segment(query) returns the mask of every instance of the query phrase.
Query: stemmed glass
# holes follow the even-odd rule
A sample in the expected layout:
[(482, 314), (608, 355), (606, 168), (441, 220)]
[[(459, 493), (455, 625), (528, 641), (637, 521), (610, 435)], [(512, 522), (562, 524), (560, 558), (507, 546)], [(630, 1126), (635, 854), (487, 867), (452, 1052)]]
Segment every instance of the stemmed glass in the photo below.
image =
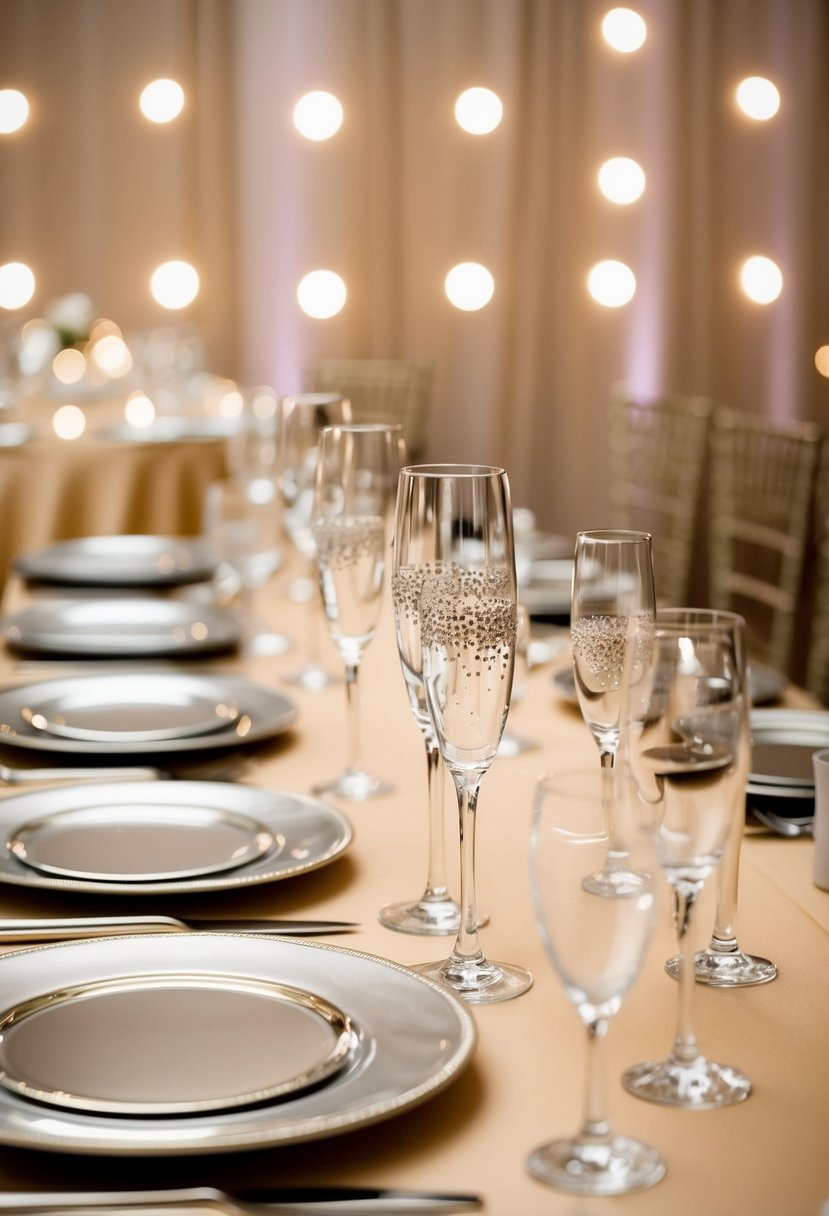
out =
[(584, 531), (577, 534), (571, 601), (571, 637), (575, 682), (581, 713), (598, 746), (608, 827), (608, 851), (602, 868), (584, 881), (601, 895), (616, 889), (635, 891), (641, 878), (629, 865), (614, 829), (613, 769), (624, 730), (635, 730), (642, 714), (641, 698), (645, 688), (648, 665), (650, 629), (655, 612), (655, 593), (650, 535), (643, 532), (619, 530)]
[(643, 730), (630, 757), (642, 802), (650, 803), (661, 822), (656, 842), (660, 861), (673, 891), (675, 924), (681, 958), (678, 1025), (673, 1049), (665, 1061), (637, 1064), (624, 1074), (623, 1084), (635, 1096), (687, 1109), (714, 1109), (746, 1099), (752, 1086), (748, 1078), (730, 1066), (711, 1062), (700, 1054), (692, 1024), (693, 964), (684, 947), (696, 900), (705, 880), (721, 860), (737, 806), (742, 807), (738, 794), (744, 792), (747, 698), (742, 618), (730, 613), (697, 609), (672, 609), (659, 612), (654, 635), (652, 695)]
[(402, 529), (420, 527), (422, 536), (421, 560), (434, 563), (424, 576), (419, 604), (423, 681), (427, 708), (442, 757), (455, 783), (459, 811), (461, 858), (461, 919), (455, 945), (447, 961), (419, 966), (418, 970), (452, 988), (462, 998), (474, 1004), (514, 998), (529, 988), (533, 977), (523, 968), (487, 960), (479, 943), (475, 883), (475, 825), (480, 782), (497, 753), (508, 712), (514, 665), (517, 599), (512, 523), (508, 479), (503, 469), (474, 465), (418, 466), (420, 477), (432, 483), (425, 491), (431, 506), (416, 519), (403, 518)]
[(315, 547), (311, 524), (315, 474), (320, 434), (325, 426), (351, 422), (351, 404), (336, 393), (310, 393), (281, 397), (277, 404), (276, 419), (277, 478), (284, 506), (283, 524), (294, 547), (306, 564), (308, 572), (304, 578), (294, 579), (289, 588), (290, 597), (307, 604), (306, 623), (307, 631), (306, 646), (308, 660), (296, 671), (281, 676), (286, 683), (295, 684), (310, 692), (319, 691), (334, 682), (334, 678), (321, 663), (318, 656), (321, 619)]
[(600, 867), (608, 847), (604, 783), (598, 771), (561, 773), (541, 780), (536, 791), (531, 842), (531, 885), (538, 926), (547, 955), (588, 1032), (589, 1052), (583, 1126), (578, 1134), (539, 1146), (527, 1159), (527, 1168), (534, 1177), (559, 1189), (593, 1196), (625, 1193), (654, 1185), (665, 1175), (665, 1163), (653, 1148), (612, 1133), (607, 1111), (604, 1043), (609, 1023), (638, 974), (654, 921), (654, 873), (657, 867), (647, 816), (637, 817), (634, 798), (614, 819), (615, 834), (643, 879), (635, 893), (612, 887), (602, 896), (585, 887), (583, 877)]
[(319, 447), (311, 521), (322, 599), (330, 635), (345, 665), (349, 742), (349, 756), (346, 768), (339, 776), (316, 787), (314, 793), (332, 793), (351, 801), (363, 801), (392, 789), (365, 769), (360, 760), (357, 677), (364, 650), (374, 636), (380, 612), (391, 517), (397, 481), (405, 450), (401, 426), (381, 424), (343, 424), (323, 429)]

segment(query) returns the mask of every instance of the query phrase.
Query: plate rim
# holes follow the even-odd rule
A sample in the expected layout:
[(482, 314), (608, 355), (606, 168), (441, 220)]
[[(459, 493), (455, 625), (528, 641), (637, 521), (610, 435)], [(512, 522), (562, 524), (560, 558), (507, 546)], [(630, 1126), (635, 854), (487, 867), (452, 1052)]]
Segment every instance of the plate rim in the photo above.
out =
[[(213, 576), (219, 564), (218, 556), (213, 554), (205, 537), (197, 535), (180, 537), (153, 533), (140, 532), (136, 533), (103, 533), (60, 540), (17, 555), (11, 563), (15, 571), (30, 580), (63, 586), (119, 587), (150, 586), (182, 586), (203, 581)], [(48, 572), (48, 565), (51, 555), (67, 554), (70, 559), (74, 556), (77, 561), (78, 552), (89, 542), (112, 541), (113, 545), (133, 537), (138, 539), (158, 542), (160, 551), (166, 546), (173, 547), (176, 551), (189, 550), (194, 554), (193, 566), (186, 569), (179, 568), (171, 571), (146, 571), (139, 581), (133, 576), (120, 577), (98, 573), (96, 577), (60, 570)], [(41, 564), (45, 557), (47, 564), (45, 569)]]

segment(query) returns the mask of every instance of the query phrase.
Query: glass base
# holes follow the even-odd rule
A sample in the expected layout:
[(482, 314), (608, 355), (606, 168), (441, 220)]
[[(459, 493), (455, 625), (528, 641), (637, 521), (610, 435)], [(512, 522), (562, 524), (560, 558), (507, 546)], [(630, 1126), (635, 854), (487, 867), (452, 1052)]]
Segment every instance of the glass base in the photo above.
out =
[(444, 985), (466, 1002), (472, 1004), (492, 1003), (514, 998), (527, 991), (533, 983), (531, 972), (517, 966), (485, 960), (460, 964), (451, 959), (440, 962), (418, 965), (412, 969)]
[(282, 675), (280, 679), (285, 683), (300, 687), (309, 692), (318, 692), (333, 685), (341, 682), (341, 678), (331, 674), (321, 664), (310, 662), (297, 671)]
[(636, 895), (649, 886), (651, 881), (650, 877), (625, 868), (619, 868), (607, 869), (584, 878), (581, 885), (585, 892), (607, 898), (617, 898)]
[(284, 634), (275, 633), (265, 630), (251, 634), (243, 643), (244, 651), (247, 655), (258, 656), (277, 656), (285, 653), (292, 648), (293, 644), (292, 640)]
[(690, 1110), (710, 1110), (732, 1105), (746, 1099), (751, 1091), (751, 1082), (744, 1074), (729, 1066), (709, 1061), (701, 1056), (686, 1065), (671, 1058), (662, 1062), (648, 1061), (629, 1068), (622, 1076), (623, 1087), (634, 1096), (654, 1102)]
[[(715, 987), (732, 988), (762, 984), (774, 980), (778, 974), (776, 964), (765, 958), (747, 954), (739, 950), (723, 952), (709, 948), (694, 955), (694, 973), (696, 982)], [(680, 958), (676, 957), (665, 963), (665, 971), (674, 978), (679, 979)]]
[[(413, 934), (443, 936), (456, 935), (460, 927), (460, 909), (457, 903), (449, 897), (442, 899), (431, 899), (424, 897), (419, 900), (401, 902), (384, 906), (379, 913), (379, 920), (385, 927), (398, 931)], [(478, 928), (482, 927), (489, 921), (488, 913), (478, 913)]]
[(361, 802), (392, 792), (394, 787), (390, 784), (384, 782), (366, 770), (349, 768), (332, 780), (313, 787), (313, 793), (317, 795), (330, 794), (354, 802)]
[(616, 1136), (606, 1143), (575, 1139), (560, 1139), (541, 1146), (527, 1158), (526, 1168), (534, 1178), (557, 1189), (588, 1196), (602, 1196), (622, 1194), (651, 1187), (664, 1177), (666, 1170), (665, 1162), (656, 1150), (627, 1137)]

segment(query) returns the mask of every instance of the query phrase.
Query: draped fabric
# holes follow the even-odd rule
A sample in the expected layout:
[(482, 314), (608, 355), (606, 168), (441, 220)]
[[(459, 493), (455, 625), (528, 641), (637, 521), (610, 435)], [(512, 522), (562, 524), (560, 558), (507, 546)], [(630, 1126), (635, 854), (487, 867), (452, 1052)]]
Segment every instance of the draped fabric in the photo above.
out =
[[(609, 50), (599, 34), (607, 0), (62, 0), (1, 0), (0, 87), (21, 87), (33, 105), (28, 128), (0, 140), (0, 261), (26, 260), (39, 278), (32, 310), (60, 292), (84, 290), (127, 331), (164, 321), (146, 289), (152, 269), (167, 258), (186, 257), (200, 270), (203, 291), (183, 318), (204, 328), (214, 369), (286, 393), (301, 388), (305, 366), (317, 356), (432, 357), (436, 370), (427, 455), (432, 459), (503, 463), (510, 473), (515, 501), (533, 508), (544, 526), (565, 532), (606, 522), (606, 408), (612, 384), (623, 381), (638, 395), (697, 394), (764, 417), (828, 420), (829, 382), (815, 370), (814, 352), (829, 341), (829, 194), (829, 6), (825, 0), (635, 0), (649, 28), (642, 50), (626, 55)], [(292, 108), (299, 95), (317, 87), (336, 93), (346, 110), (342, 131), (326, 142), (304, 141), (291, 125)], [(341, 274), (349, 290), (346, 307), (330, 320), (310, 320), (296, 306), (296, 285), (305, 272), (323, 266)], [(443, 294), (444, 275), (460, 261), (481, 261), (495, 276), (494, 298), (479, 312), (456, 311)], [(470, 85), (487, 85), (502, 97), (504, 121), (488, 136), (470, 137), (453, 120), (454, 99)], [(648, 175), (644, 197), (629, 207), (610, 204), (595, 185), (598, 166), (614, 154), (634, 157)], [(637, 293), (626, 307), (607, 310), (588, 297), (585, 280), (592, 264), (618, 257), (636, 273)], [(161, 75), (179, 78), (188, 96), (181, 120), (156, 129), (141, 118), (136, 101), (143, 84)], [(783, 270), (784, 291), (772, 305), (752, 305), (738, 288), (739, 265), (760, 252)], [(781, 110), (770, 122), (751, 122), (734, 105), (735, 85), (746, 75), (768, 76), (781, 91)]]

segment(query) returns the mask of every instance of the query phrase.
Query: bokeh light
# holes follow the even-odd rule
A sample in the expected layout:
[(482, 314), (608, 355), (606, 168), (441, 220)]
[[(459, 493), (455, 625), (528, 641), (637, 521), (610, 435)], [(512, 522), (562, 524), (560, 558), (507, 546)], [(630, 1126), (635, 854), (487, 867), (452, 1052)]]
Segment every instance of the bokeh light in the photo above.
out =
[(183, 89), (174, 79), (162, 78), (149, 83), (141, 93), (139, 103), (141, 111), (147, 119), (157, 124), (165, 124), (178, 117), (184, 107), (185, 97)]
[(26, 123), (29, 113), (29, 104), (25, 95), (17, 89), (0, 89), (0, 134), (10, 134), (20, 129)]
[(251, 402), (251, 410), (256, 419), (265, 420), (275, 417), (278, 398), (274, 390), (268, 387), (261, 387), (253, 391)]
[(497, 94), (490, 89), (482, 87), (474, 87), (464, 91), (457, 99), (454, 110), (456, 119), (461, 128), (471, 134), (478, 135), (488, 134), (498, 126), (503, 115), (503, 106)]
[(823, 345), (817, 351), (815, 355), (815, 366), (819, 373), (829, 379), (829, 345)]
[(58, 437), (65, 440), (73, 440), (79, 438), (85, 430), (86, 420), (84, 413), (77, 405), (67, 404), (60, 407), (53, 416), (52, 423), (53, 430)]
[(52, 373), (58, 381), (67, 385), (76, 383), (83, 377), (86, 370), (86, 361), (82, 352), (75, 348), (67, 348), (57, 352), (52, 361)]
[(124, 376), (131, 370), (133, 363), (131, 354), (122, 337), (114, 334), (110, 334), (103, 337), (92, 345), (90, 351), (90, 358), (97, 368), (107, 376), (111, 378), (118, 378)]
[(743, 291), (754, 303), (765, 304), (772, 302), (780, 295), (783, 284), (782, 273), (775, 262), (765, 256), (752, 256), (744, 262), (740, 272), (740, 280)]
[(609, 308), (617, 308), (625, 305), (633, 298), (636, 288), (636, 280), (632, 270), (623, 262), (611, 259), (597, 263), (590, 272), (588, 278), (588, 289), (591, 296), (597, 303)]
[(0, 308), (8, 310), (15, 310), (24, 306), (32, 299), (35, 289), (35, 277), (32, 271), (26, 264), (18, 262), (11, 262), (0, 266)]
[(181, 309), (192, 303), (199, 291), (199, 276), (194, 267), (185, 261), (174, 260), (162, 264), (154, 272), (151, 279), (151, 291), (154, 298), (161, 306), (171, 310)]
[(343, 108), (337, 97), (327, 91), (311, 91), (300, 98), (293, 109), (293, 122), (298, 132), (306, 138), (313, 141), (324, 141), (335, 135), (343, 123)]
[(771, 81), (765, 78), (756, 76), (746, 78), (740, 82), (735, 93), (738, 106), (749, 117), (757, 121), (767, 121), (778, 112), (780, 104), (780, 96), (777, 88)]
[(326, 269), (320, 269), (307, 273), (300, 282), (297, 289), (297, 299), (301, 309), (308, 315), (317, 319), (328, 319), (341, 311), (345, 304), (347, 296), (346, 286), (342, 278), (334, 272)]
[(602, 33), (605, 40), (612, 49), (622, 53), (630, 53), (636, 51), (644, 44), (647, 34), (647, 27), (643, 18), (634, 10), (624, 7), (617, 7), (607, 12), (602, 22)]
[(154, 403), (147, 395), (138, 389), (129, 395), (125, 404), (124, 411), (126, 421), (132, 426), (138, 428), (145, 428), (150, 426), (154, 421), (156, 414)]
[(218, 402), (218, 412), (220, 416), (227, 418), (239, 417), (243, 413), (244, 407), (244, 399), (242, 393), (235, 387), (223, 393)]
[(615, 157), (604, 162), (598, 173), (599, 188), (606, 198), (619, 205), (628, 205), (639, 199), (644, 191), (646, 181), (644, 172), (638, 162), (628, 157)]
[(457, 265), (450, 270), (445, 279), (445, 291), (448, 299), (457, 308), (464, 311), (475, 311), (484, 308), (493, 296), (495, 286), (493, 276), (487, 268), (475, 262), (466, 262)]

